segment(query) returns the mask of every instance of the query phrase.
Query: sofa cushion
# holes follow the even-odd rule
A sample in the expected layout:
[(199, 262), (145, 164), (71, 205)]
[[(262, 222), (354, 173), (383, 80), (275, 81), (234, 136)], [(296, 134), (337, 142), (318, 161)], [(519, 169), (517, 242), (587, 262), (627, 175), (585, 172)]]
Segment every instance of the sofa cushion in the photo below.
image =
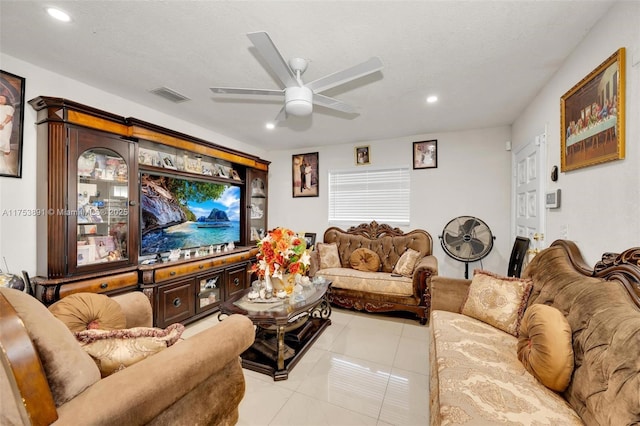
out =
[(352, 253), (350, 257), (350, 266), (354, 269), (362, 271), (377, 272), (380, 268), (381, 263), (379, 257), (376, 253), (371, 250), (364, 248), (359, 248)]
[(423, 256), (418, 251), (408, 248), (402, 255), (394, 267), (392, 273), (402, 275), (406, 277), (412, 277), (414, 269), (416, 264)]
[(101, 372), (102, 377), (108, 376), (129, 366), (174, 344), (180, 337), (184, 330), (184, 325), (177, 323), (169, 326), (165, 329), (141, 327), (117, 330), (101, 330), (93, 329), (76, 332), (75, 336), (84, 350), (93, 358)]
[(318, 251), (320, 263), (320, 269), (331, 268), (337, 268), (342, 266), (340, 260), (338, 252), (338, 247), (336, 243), (318, 243), (316, 247)]
[(561, 392), (567, 388), (573, 371), (574, 363), (574, 355), (572, 347), (572, 332), (567, 320), (559, 310), (550, 306), (541, 304), (534, 304), (527, 309), (522, 319), (517, 349), (518, 358), (527, 370), (543, 384), (554, 391)]
[(532, 287), (532, 281), (528, 279), (523, 279), (508, 277), (502, 277), (486, 271), (475, 270), (466, 300), (462, 307), (461, 313), (480, 320), (517, 337), (521, 319), (524, 313)]
[(58, 301), (49, 307), (54, 316), (63, 322), (71, 331), (76, 332), (88, 329), (99, 329), (106, 330), (121, 329), (126, 327), (126, 318), (120, 304), (105, 295), (93, 293), (77, 293), (68, 296)]
[(0, 288), (0, 292), (6, 297), (22, 320), (41, 360), (56, 406), (58, 407), (70, 400), (87, 388), (100, 380), (100, 373), (90, 356), (81, 349), (73, 335), (65, 325), (53, 316), (43, 304), (33, 297), (14, 289)]
[(580, 418), (562, 396), (546, 387), (524, 369), (516, 354), (517, 338), (478, 320), (456, 313), (433, 310), (430, 325), (430, 391), (432, 424), (485, 425), (511, 424), (516, 425), (584, 425)]
[(322, 276), (332, 281), (331, 287), (373, 293), (394, 295), (401, 296), (409, 296), (413, 295), (413, 284), (411, 278), (401, 277), (395, 277), (388, 273), (360, 271), (349, 268), (327, 268), (318, 270), (318, 275)]

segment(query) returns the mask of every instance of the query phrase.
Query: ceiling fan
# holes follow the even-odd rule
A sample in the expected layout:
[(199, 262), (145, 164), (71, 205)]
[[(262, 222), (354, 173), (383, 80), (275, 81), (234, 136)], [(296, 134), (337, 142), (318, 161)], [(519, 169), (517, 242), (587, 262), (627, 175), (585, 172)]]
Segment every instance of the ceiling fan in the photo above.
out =
[(314, 104), (346, 113), (357, 113), (354, 107), (337, 99), (320, 94), (322, 92), (383, 69), (382, 61), (377, 57), (373, 57), (362, 63), (326, 76), (305, 84), (301, 78), (307, 67), (308, 61), (301, 58), (293, 58), (287, 63), (282, 56), (269, 36), (266, 32), (255, 32), (246, 34), (257, 50), (279, 79), (283, 88), (279, 90), (220, 87), (212, 87), (211, 92), (218, 94), (284, 96), (285, 104), (276, 118), (276, 121), (284, 121), (288, 115), (307, 116), (311, 114)]

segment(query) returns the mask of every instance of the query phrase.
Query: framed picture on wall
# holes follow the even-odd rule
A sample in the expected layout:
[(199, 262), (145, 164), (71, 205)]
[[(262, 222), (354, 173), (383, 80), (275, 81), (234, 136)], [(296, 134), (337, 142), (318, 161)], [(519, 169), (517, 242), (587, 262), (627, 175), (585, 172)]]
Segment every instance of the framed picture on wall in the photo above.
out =
[(370, 147), (368, 146), (361, 146), (355, 148), (355, 159), (356, 165), (365, 165), (370, 164)]
[(292, 194), (293, 198), (304, 197), (319, 197), (319, 152), (313, 152), (315, 153), (297, 154), (292, 156)]
[(0, 70), (0, 176), (21, 178), (22, 168), (23, 126), (24, 117), (25, 79), (16, 75)]
[(612, 55), (561, 97), (561, 172), (569, 171), (605, 162), (621, 159), (625, 157), (625, 141), (624, 137), (625, 123), (625, 49), (621, 48)]
[(413, 169), (422, 169), (437, 168), (437, 140), (427, 140), (429, 141), (413, 142)]

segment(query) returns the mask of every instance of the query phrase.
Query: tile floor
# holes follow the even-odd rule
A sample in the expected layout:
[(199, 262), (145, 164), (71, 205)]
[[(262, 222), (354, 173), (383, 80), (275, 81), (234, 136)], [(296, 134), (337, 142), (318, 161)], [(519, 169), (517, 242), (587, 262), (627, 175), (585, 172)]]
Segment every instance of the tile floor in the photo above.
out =
[[(239, 408), (240, 414), (238, 425), (246, 426), (267, 425), (326, 426), (358, 425), (425, 425), (429, 423), (428, 328), (415, 320), (382, 315), (367, 314), (334, 308), (331, 316), (332, 322), (290, 373), (288, 380), (276, 382), (269, 376), (245, 370), (246, 394)], [(183, 336), (186, 338), (218, 322), (215, 314), (188, 327)]]

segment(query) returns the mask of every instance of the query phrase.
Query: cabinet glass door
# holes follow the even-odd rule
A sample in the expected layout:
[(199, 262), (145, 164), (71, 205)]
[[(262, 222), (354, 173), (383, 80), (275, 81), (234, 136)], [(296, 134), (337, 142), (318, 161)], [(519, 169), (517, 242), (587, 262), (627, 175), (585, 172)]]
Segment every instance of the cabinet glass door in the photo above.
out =
[(267, 223), (266, 222), (266, 196), (266, 185), (264, 179), (258, 177), (251, 179), (250, 194), (250, 208), (249, 212), (250, 220), (250, 241), (254, 243), (261, 239), (265, 236)]
[(198, 313), (215, 307), (220, 303), (222, 295), (221, 290), (223, 271), (221, 271), (213, 275), (201, 276), (197, 278), (197, 301), (196, 310)]
[(129, 181), (130, 175), (127, 164), (124, 158), (114, 151), (104, 148), (97, 148), (84, 151), (78, 156), (77, 169), (77, 267), (95, 264), (127, 260), (129, 256), (128, 238), (130, 225), (129, 220)]

